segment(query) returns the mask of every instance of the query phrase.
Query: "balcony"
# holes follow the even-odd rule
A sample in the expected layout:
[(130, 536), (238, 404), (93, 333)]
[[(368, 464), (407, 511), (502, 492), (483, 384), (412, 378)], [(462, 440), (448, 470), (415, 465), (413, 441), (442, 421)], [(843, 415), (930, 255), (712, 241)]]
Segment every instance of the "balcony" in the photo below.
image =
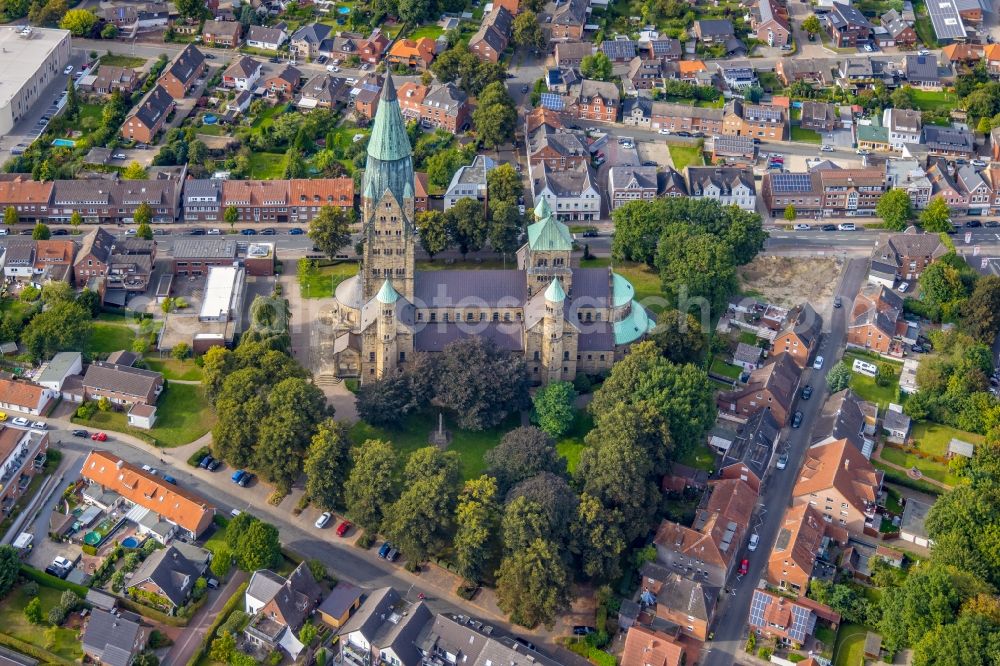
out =
[(357, 666), (370, 666), (371, 660), (370, 652), (367, 652), (353, 645), (348, 641), (342, 641), (342, 651), (345, 663)]

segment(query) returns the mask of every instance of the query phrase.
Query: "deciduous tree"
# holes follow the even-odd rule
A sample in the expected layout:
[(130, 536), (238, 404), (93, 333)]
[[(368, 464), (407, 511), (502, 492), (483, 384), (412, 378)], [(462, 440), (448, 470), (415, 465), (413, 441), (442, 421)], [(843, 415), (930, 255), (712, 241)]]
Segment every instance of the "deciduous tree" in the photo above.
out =
[(547, 42), (539, 20), (534, 11), (526, 10), (519, 13), (515, 19), (513, 25), (513, 42), (519, 46), (537, 49), (544, 48)]
[(497, 202), (502, 201), (517, 205), (523, 194), (523, 181), (512, 164), (506, 162), (494, 168), (487, 173), (487, 181), (489, 198), (491, 205)]
[(370, 533), (377, 532), (381, 525), (386, 507), (393, 503), (395, 484), (394, 474), (397, 460), (396, 452), (390, 443), (380, 440), (366, 440), (362, 445), (353, 449), (351, 454), (353, 465), (344, 486), (344, 498), (349, 516), (360, 526)]
[(945, 232), (949, 230), (951, 225), (950, 221), (951, 211), (943, 197), (937, 196), (932, 199), (927, 206), (921, 213), (919, 219), (920, 226), (927, 232)]
[(315, 245), (327, 256), (332, 260), (345, 247), (349, 245), (351, 240), (350, 227), (352, 220), (351, 215), (341, 208), (328, 205), (321, 208), (320, 212), (310, 221), (308, 235)]
[(813, 35), (817, 34), (823, 30), (819, 18), (814, 14), (810, 14), (802, 23), (802, 27), (808, 34)]
[(448, 218), (443, 212), (434, 210), (417, 213), (416, 222), (421, 246), (433, 262), (435, 255), (448, 249), (451, 244)]
[(962, 326), (963, 330), (978, 341), (991, 345), (1000, 331), (1000, 277), (993, 275), (988, 275), (979, 278), (976, 283), (971, 295), (962, 307)]
[(439, 383), (434, 398), (435, 404), (451, 411), (460, 427), (469, 430), (482, 430), (493, 427), (504, 421), (508, 415), (526, 407), (528, 403), (527, 374), (523, 359), (498, 349), (495, 344), (478, 337), (472, 337), (449, 344), (435, 361), (441, 376), (449, 377), (449, 381)]
[(4, 212), (4, 222), (8, 227), (12, 227), (17, 224), (19, 217), (16, 208), (13, 206), (7, 206)]
[(590, 580), (601, 582), (615, 580), (620, 574), (620, 560), (627, 546), (621, 526), (625, 521), (619, 510), (606, 508), (598, 499), (585, 493), (580, 496), (576, 517), (572, 525), (571, 548), (577, 559), (580, 570)]
[(307, 451), (303, 467), (306, 478), (306, 492), (312, 502), (324, 510), (331, 511), (338, 507), (341, 503), (349, 462), (349, 442), (343, 427), (332, 419), (327, 419), (319, 423)]
[(237, 555), (241, 570), (251, 572), (276, 566), (281, 557), (281, 548), (277, 528), (271, 524), (256, 520), (251, 523), (240, 537)]
[(497, 478), (500, 493), (505, 493), (510, 488), (524, 480), (533, 477), (542, 472), (550, 472), (560, 475), (566, 474), (566, 463), (556, 450), (554, 440), (540, 429), (533, 427), (518, 427), (504, 435), (499, 444), (485, 453), (484, 460), (487, 465), (489, 474)]
[(901, 189), (892, 189), (881, 197), (876, 207), (876, 214), (881, 218), (889, 229), (900, 231), (906, 228), (913, 216), (912, 204), (908, 193)]
[(61, 301), (54, 304), (46, 310), (32, 318), (22, 335), (21, 342), (36, 359), (47, 359), (59, 351), (77, 350), (83, 349), (92, 328), (90, 313), (77, 303), (70, 301)]
[(650, 339), (654, 342), (664, 357), (671, 362), (680, 364), (689, 363), (698, 364), (703, 360), (707, 345), (707, 340), (697, 320), (692, 315), (681, 313), (676, 310), (664, 310), (657, 316), (657, 324)]
[(524, 549), (511, 553), (504, 558), (497, 573), (497, 597), (500, 608), (507, 612), (514, 623), (527, 627), (534, 627), (541, 623), (551, 628), (556, 617), (568, 604), (569, 596), (570, 576), (566, 565), (560, 557), (558, 547), (553, 542), (542, 539), (536, 539)]
[(32, 240), (49, 240), (51, 236), (50, 228), (46, 225), (40, 222), (37, 222), (32, 231)]
[(569, 430), (573, 423), (576, 411), (573, 405), (577, 394), (571, 382), (552, 382), (538, 390), (533, 398), (533, 404), (532, 421), (553, 438), (557, 438)]
[(141, 180), (147, 177), (146, 169), (140, 165), (137, 161), (132, 161), (122, 172), (122, 178), (126, 180)]
[(63, 16), (60, 22), (60, 27), (65, 30), (69, 30), (74, 37), (86, 37), (90, 35), (98, 21), (97, 16), (89, 10), (85, 9), (69, 9)]
[(584, 78), (601, 81), (609, 81), (613, 73), (611, 60), (602, 52), (598, 52), (584, 57), (580, 64), (580, 71)]
[(498, 552), (498, 534), (500, 522), (500, 511), (498, 501), (497, 479), (484, 475), (476, 479), (467, 481), (459, 497), (455, 516), (456, 532), (453, 545), (458, 573), (468, 581), (477, 582), (495, 565)]
[(442, 451), (433, 445), (413, 452), (405, 465), (403, 477), (403, 490), (398, 499), (386, 509), (383, 530), (396, 547), (412, 562), (423, 562), (429, 555), (438, 553), (445, 547), (452, 529), (460, 477), (460, 461), (457, 451)]

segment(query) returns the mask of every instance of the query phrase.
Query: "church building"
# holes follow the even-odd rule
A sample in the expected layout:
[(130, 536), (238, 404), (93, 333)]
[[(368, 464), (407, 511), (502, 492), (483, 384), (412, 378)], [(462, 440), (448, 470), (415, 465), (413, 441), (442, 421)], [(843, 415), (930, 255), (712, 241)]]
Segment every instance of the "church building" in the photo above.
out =
[(517, 270), (463, 270), (415, 271), (414, 255), (418, 239), (414, 222), (414, 171), (411, 148), (392, 79), (387, 77), (372, 128), (362, 186), (363, 257), (360, 273), (337, 286), (334, 309), (336, 376), (375, 380), (406, 365), (416, 352), (441, 352), (450, 343), (472, 336), (486, 337), (501, 349), (524, 356), (530, 379), (537, 384), (574, 379), (578, 373), (594, 374), (609, 370), (615, 360), (622, 357), (629, 345), (651, 332), (656, 322), (634, 298), (634, 289), (628, 281), (608, 268), (572, 268), (571, 261), (573, 239), (566, 226), (556, 219), (544, 198), (534, 207), (535, 222), (527, 227), (527, 243), (517, 251)]

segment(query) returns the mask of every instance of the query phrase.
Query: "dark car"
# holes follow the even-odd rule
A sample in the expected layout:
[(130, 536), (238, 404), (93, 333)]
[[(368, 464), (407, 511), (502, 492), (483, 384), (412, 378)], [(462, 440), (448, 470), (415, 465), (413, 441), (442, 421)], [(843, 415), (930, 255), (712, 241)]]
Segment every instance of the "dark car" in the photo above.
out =
[(50, 565), (45, 568), (45, 573), (55, 576), (61, 579), (65, 579), (69, 572), (70, 571)]
[(72, 431), (72, 435), (75, 437), (86, 438), (90, 436), (90, 433), (86, 430), (81, 429), (77, 429)]
[(250, 228), (248, 228), (241, 230), (240, 234), (247, 236), (257, 235), (258, 232), (254, 229)]
[(698, 138), (703, 138), (706, 136), (704, 132), (698, 131), (691, 133), (691, 137)]
[(965, 223), (965, 227), (970, 228), (977, 228), (982, 226), (982, 223), (978, 220), (969, 220)]
[(61, 236), (68, 235), (69, 233), (67, 229), (63, 228), (57, 228), (53, 230), (52, 229), (51, 235), (56, 236)]
[(957, 234), (961, 228), (962, 227), (957, 227), (953, 225), (950, 225), (946, 231), (947, 234), (952, 235)]
[(834, 307), (837, 308), (841, 308), (842, 306), (842, 297), (840, 296), (836, 296), (834, 300)]
[(654, 161), (644, 161), (641, 165), (648, 167), (657, 167), (658, 163)]
[(837, 226), (833, 224), (826, 224), (822, 226), (822, 230), (825, 231), (835, 231), (837, 230)]
[(290, 229), (289, 229), (288, 233), (291, 235), (302, 235), (305, 233), (303, 229), (298, 227), (294, 227)]
[(221, 461), (213, 458), (207, 467), (208, 471), (212, 471), (213, 472), (217, 470), (221, 465)]
[(254, 473), (247, 473), (238, 481), (238, 485), (242, 487), (246, 487), (252, 482), (255, 477)]
[(527, 85), (523, 85), (521, 89), (522, 94), (523, 93), (527, 93), (529, 90), (529, 86)]
[(813, 387), (810, 385), (806, 385), (801, 392), (801, 398), (804, 400), (809, 400), (813, 392)]
[(1000, 227), (1000, 222), (994, 220), (990, 220), (985, 223), (984, 224), (985, 227), (989, 228), (993, 228)]
[(388, 542), (384, 542), (379, 549), (378, 553), (378, 557), (385, 559), (388, 554), (392, 548), (391, 544)]
[(199, 463), (199, 467), (204, 469), (208, 469), (210, 464), (215, 460), (211, 455), (206, 455)]
[(582, 235), (589, 238), (592, 237), (598, 237), (600, 233), (596, 230), (592, 229), (587, 229), (589, 230), (584, 231)]
[(596, 628), (588, 626), (580, 625), (576, 625), (573, 629), (573, 634), (579, 636), (586, 636), (593, 633), (596, 633)]
[(205, 59), (214, 60), (215, 58), (216, 57), (212, 54), (207, 52), (203, 54)]
[(206, 234), (205, 228), (193, 228), (188, 230), (188, 235), (197, 236), (201, 236)]
[(921, 353), (921, 354), (926, 352), (926, 349), (921, 345), (917, 344), (911, 346), (911, 351), (915, 353)]
[(264, 228), (259, 231), (260, 236), (261, 235), (276, 235), (276, 230), (273, 228)]
[(799, 428), (801, 425), (803, 419), (803, 415), (801, 411), (796, 411), (793, 416), (791, 427), (794, 428)]
[(531, 642), (525, 639), (520, 637), (516, 637), (515, 640), (518, 643), (529, 649), (529, 650), (536, 651), (536, 646)]
[(163, 475), (163, 477), (162, 477), (164, 481), (173, 485), (177, 483), (175, 478), (169, 475)]
[(272, 56), (269, 60), (269, 62), (273, 63), (277, 63), (279, 62), (279, 58), (276, 56)]
[(675, 136), (684, 137), (690, 137), (693, 135), (689, 132), (685, 131), (677, 131), (679, 132), (675, 132)]
[(33, 229), (29, 228), (27, 229), (23, 229), (18, 233), (21, 235), (32, 235), (33, 233)]

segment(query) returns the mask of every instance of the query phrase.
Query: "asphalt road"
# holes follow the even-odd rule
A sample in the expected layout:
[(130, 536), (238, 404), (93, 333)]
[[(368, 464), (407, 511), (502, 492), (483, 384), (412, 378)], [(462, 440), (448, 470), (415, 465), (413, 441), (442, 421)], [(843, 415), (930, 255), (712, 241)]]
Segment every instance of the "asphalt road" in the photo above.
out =
[[(803, 411), (803, 426), (798, 429), (785, 428), (780, 451), (789, 453), (789, 463), (785, 470), (773, 469), (764, 485), (754, 518), (754, 529), (761, 539), (758, 548), (752, 553), (745, 550), (738, 558), (749, 558), (749, 573), (744, 577), (733, 575), (728, 585), (736, 593), (725, 598), (716, 614), (714, 640), (709, 644), (710, 650), (703, 662), (703, 666), (730, 666), (745, 655), (742, 650), (752, 594), (757, 582), (762, 576), (785, 509), (790, 504), (791, 496), (811, 436), (811, 432), (827, 394), (825, 376), (842, 355), (846, 337), (847, 308), (835, 309), (831, 322), (824, 322), (824, 333), (817, 353), (826, 359), (822, 370), (806, 369), (801, 376), (800, 387), (810, 384), (815, 388), (812, 398), (807, 401), (799, 400), (796, 409)], [(867, 271), (867, 260), (854, 258), (848, 263), (835, 294), (841, 296), (845, 303), (851, 303), (865, 279)]]

